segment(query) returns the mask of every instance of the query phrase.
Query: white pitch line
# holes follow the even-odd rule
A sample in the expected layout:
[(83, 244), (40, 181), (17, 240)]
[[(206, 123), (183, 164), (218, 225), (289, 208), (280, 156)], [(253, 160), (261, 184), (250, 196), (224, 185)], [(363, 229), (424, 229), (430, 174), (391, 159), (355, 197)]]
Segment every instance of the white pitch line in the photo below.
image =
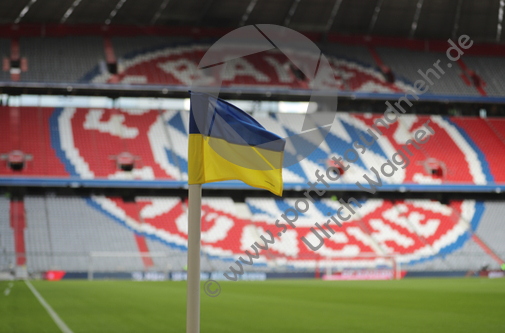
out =
[(32, 292), (41, 304), (46, 310), (49, 314), (53, 320), (63, 333), (74, 333), (70, 329), (63, 321), (47, 302), (44, 299), (28, 280), (25, 280), (25, 282), (28, 287)]

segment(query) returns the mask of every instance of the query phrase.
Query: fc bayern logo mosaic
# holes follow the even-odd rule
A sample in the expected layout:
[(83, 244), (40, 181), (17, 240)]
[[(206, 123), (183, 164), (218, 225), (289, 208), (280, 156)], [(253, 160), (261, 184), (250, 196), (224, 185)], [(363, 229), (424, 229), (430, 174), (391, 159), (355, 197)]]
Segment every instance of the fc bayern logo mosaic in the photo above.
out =
[[(55, 110), (50, 120), (53, 131), (51, 142), (58, 156), (72, 176), (87, 179), (97, 178), (154, 180), (158, 179), (187, 180), (188, 112), (171, 110), (91, 109), (62, 108)], [(482, 204), (469, 200), (455, 202), (450, 205), (427, 205), (422, 201), (403, 201), (392, 208), (390, 201), (368, 200), (360, 211), (361, 217), (372, 230), (365, 230), (356, 218), (344, 222), (342, 229), (315, 254), (299, 240), (310, 235), (310, 226), (326, 217), (324, 212), (337, 210), (336, 202), (321, 201), (321, 207), (300, 218), (296, 230), (288, 230), (269, 252), (262, 251), (261, 258), (264, 263), (279, 257), (294, 266), (308, 266), (307, 258), (358, 255), (364, 253), (399, 253), (402, 264), (433, 258), (434, 253), (447, 254), (462, 246), (468, 237), (467, 230), (476, 228), (482, 213)], [(210, 46), (192, 44), (158, 48), (148, 52), (136, 52), (123, 60), (117, 79), (121, 83), (144, 84), (168, 84), (186, 86), (199, 82), (203, 87), (267, 87), (291, 89), (310, 89), (311, 82), (296, 77), (285, 54), (274, 49), (230, 59), (225, 69), (218, 69), (222, 81), (215, 83), (215, 76), (196, 71), (198, 63)], [(438, 137), (443, 137), (444, 147), (428, 144), (410, 158), (410, 165), (383, 182), (395, 184), (410, 183), (424, 184), (441, 183), (440, 179), (426, 172), (425, 163), (428, 158), (443, 159), (448, 171), (443, 181), (484, 184), (492, 179), (483, 155), (469, 137), (448, 118), (433, 116), (404, 115), (401, 122), (394, 123), (337, 182), (352, 184), (372, 167), (380, 165), (409, 139), (409, 135), (429, 119)], [(271, 229), (275, 235), (275, 218), (291, 204), (289, 200), (264, 199), (263, 203), (251, 198), (247, 203), (252, 215), (246, 219), (238, 217), (229, 198), (204, 199), (202, 221), (202, 239), (204, 251), (213, 257), (231, 257), (247, 248), (257, 234), (262, 234)], [(332, 126), (314, 136), (297, 137), (301, 143), (284, 152), (291, 161), (283, 170), (285, 184), (305, 184), (312, 179), (315, 169), (325, 169), (328, 156), (343, 156), (361, 134), (365, 136), (379, 115), (316, 112), (313, 121), (320, 129), (330, 118)], [(185, 249), (187, 241), (186, 204), (178, 198), (138, 198), (142, 222), (121, 200), (105, 197), (93, 197), (87, 201), (92, 207), (130, 229), (174, 247)], [(400, 81), (386, 83), (379, 72), (352, 59), (341, 59), (328, 55), (327, 62), (334, 74), (333, 78), (319, 77), (316, 84), (325, 89), (386, 92), (403, 92), (409, 85)], [(300, 132), (306, 115), (270, 114), (256, 120), (283, 138), (291, 137)], [(136, 157), (135, 167), (131, 172), (119, 171), (112, 158), (125, 148)], [(93, 77), (93, 82), (107, 82), (111, 78), (106, 74)], [(98, 151), (93, 149), (89, 142), (103, 142)], [(313, 55), (301, 52), (302, 61), (308, 61)], [(380, 241), (379, 248), (371, 241), (370, 234)], [(308, 146), (307, 151), (296, 151), (298, 146)], [(444, 155), (451, 151), (450, 159)]]
[[(187, 137), (188, 113), (180, 111), (87, 109), (64, 108), (55, 110), (50, 120), (53, 127), (52, 145), (72, 176), (81, 178), (130, 179), (154, 180), (159, 179), (184, 180), (187, 176)], [(311, 237), (310, 227), (317, 221), (324, 221), (327, 211), (336, 211), (338, 202), (327, 201), (299, 219), (296, 230), (288, 230), (268, 253), (261, 253), (264, 264), (272, 259), (272, 253), (283, 258), (284, 263), (297, 266), (311, 265), (309, 259), (379, 252), (369, 235), (381, 241), (380, 248), (393, 253), (400, 253), (401, 262), (405, 263), (432, 258), (434, 253), (448, 253), (462, 246), (466, 239), (469, 225), (475, 230), (482, 213), (482, 204), (472, 201), (453, 202), (451, 206), (411, 201), (402, 202), (393, 207), (389, 201), (368, 200), (360, 210), (361, 217), (371, 228), (366, 232), (356, 218), (344, 223), (338, 234), (325, 242), (325, 247), (315, 254), (300, 241), (301, 237)], [(202, 236), (203, 248), (209, 255), (217, 257), (230, 257), (243, 251), (257, 236), (271, 230), (275, 236), (275, 220), (292, 202), (288, 199), (265, 199), (261, 202), (250, 199), (247, 204), (252, 215), (248, 218), (238, 217), (231, 199), (203, 199)], [(122, 200), (108, 197), (93, 197), (87, 201), (93, 207), (125, 227), (174, 247), (185, 249), (187, 240), (187, 205), (178, 198), (138, 198), (141, 219)], [(314, 152), (301, 162), (283, 169), (285, 184), (304, 184), (311, 179), (315, 169), (324, 167), (324, 158), (331, 154), (342, 156), (351, 146), (355, 136), (370, 129), (374, 116), (344, 114), (338, 113), (334, 125), (323, 143)], [(479, 154), (448, 119), (431, 116), (437, 134), (451, 138), (447, 143), (455, 152), (452, 158), (446, 160), (448, 171), (456, 169), (463, 171), (447, 175), (449, 180), (480, 184), (489, 177)], [(344, 174), (339, 181), (350, 183), (369, 166), (386, 159), (405, 139), (404, 127), (391, 127), (360, 161)], [(395, 178), (383, 180), (392, 183), (433, 183), (440, 180), (426, 173), (423, 166), (424, 155), (420, 151), (411, 160), (411, 165)], [(138, 158), (135, 168), (130, 172), (119, 171), (110, 157), (125, 147)], [(289, 131), (288, 116), (271, 116), (264, 120), (277, 125), (279, 130)], [(426, 121), (426, 117), (412, 116), (408, 124), (413, 129)], [(441, 147), (426, 145), (426, 154), (436, 156)], [(89, 142), (106, 142), (98, 152)], [(471, 160), (468, 155), (477, 157)]]

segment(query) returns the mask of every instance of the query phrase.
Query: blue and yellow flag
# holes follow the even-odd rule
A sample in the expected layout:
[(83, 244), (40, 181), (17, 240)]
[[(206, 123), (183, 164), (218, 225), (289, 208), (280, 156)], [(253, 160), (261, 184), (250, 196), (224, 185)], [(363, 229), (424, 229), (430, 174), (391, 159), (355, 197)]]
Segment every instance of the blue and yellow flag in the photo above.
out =
[(189, 184), (199, 184), (229, 180), (240, 180), (251, 186), (268, 190), (277, 195), (281, 196), (283, 191), (282, 170), (285, 140), (275, 134), (268, 131), (253, 118), (243, 111), (228, 102), (203, 93), (191, 92), (191, 103), (188, 154), (188, 168)]

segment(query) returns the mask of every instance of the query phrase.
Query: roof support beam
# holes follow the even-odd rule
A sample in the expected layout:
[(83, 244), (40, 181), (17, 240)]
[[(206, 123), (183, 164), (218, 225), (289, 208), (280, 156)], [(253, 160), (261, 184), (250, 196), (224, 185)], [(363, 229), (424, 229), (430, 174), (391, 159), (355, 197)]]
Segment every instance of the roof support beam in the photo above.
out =
[(166, 7), (168, 4), (170, 0), (163, 0), (163, 1), (153, 17), (150, 22), (150, 25), (154, 25), (161, 15), (163, 11)]
[(409, 38), (413, 38), (417, 29), (419, 19), (420, 15), (424, 0), (418, 0), (417, 4), (416, 9), (411, 27), (410, 33), (409, 34)]
[(325, 39), (330, 30), (333, 25), (335, 19), (339, 9), (342, 2), (342, 0), (336, 0), (335, 4), (334, 5), (330, 14), (330, 16), (325, 26), (324, 31)]
[(16, 24), (18, 24), (21, 20), (26, 14), (29, 11), (30, 7), (38, 0), (30, 0), (30, 2), (23, 8), (18, 16), (14, 22)]
[(504, 12), (505, 0), (500, 0), (500, 5), (498, 15), (498, 19), (497, 30), (496, 41), (499, 42), (501, 38), (502, 28), (503, 16)]
[(79, 5), (82, 0), (75, 0), (72, 4), (67, 10), (64, 14), (62, 18), (60, 19), (60, 23), (65, 23), (68, 18), (73, 12), (78, 5)]
[(110, 24), (112, 19), (116, 16), (117, 13), (124, 4), (127, 1), (125, 0), (119, 0), (119, 1), (115, 7), (111, 12), (105, 22), (106, 25), (108, 25)]
[(452, 36), (453, 39), (455, 39), (459, 28), (459, 24), (461, 12), (462, 4), (463, 0), (458, 0), (457, 6), (456, 8), (456, 12), (454, 24), (451, 36)]
[(239, 26), (244, 26), (250, 14), (256, 5), (256, 4), (258, 0), (251, 0), (244, 14), (243, 15), (239, 24)]
[(286, 26), (287, 27), (289, 25), (294, 14), (295, 13), (299, 3), (302, 0), (294, 0), (289, 10), (289, 11), (284, 20), (284, 26)]
[(384, 0), (378, 0), (372, 17), (370, 23), (368, 31), (369, 36), (371, 34), (372, 34), (374, 28)]

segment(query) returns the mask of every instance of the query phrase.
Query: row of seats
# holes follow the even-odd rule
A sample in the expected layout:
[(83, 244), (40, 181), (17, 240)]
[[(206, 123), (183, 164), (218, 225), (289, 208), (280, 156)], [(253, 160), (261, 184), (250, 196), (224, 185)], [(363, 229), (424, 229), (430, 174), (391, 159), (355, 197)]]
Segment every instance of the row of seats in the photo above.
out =
[(6, 256), (6, 253), (13, 253), (15, 249), (14, 246), (14, 233), (10, 225), (10, 203), (9, 199), (4, 197), (0, 197), (0, 260), (0, 267), (7, 267), (9, 263)]
[[(116, 56), (119, 74), (114, 78), (108, 73), (105, 58), (103, 37), (95, 36), (71, 36), (67, 37), (20, 37), (19, 42), (21, 57), (26, 58), (28, 62), (28, 70), (20, 73), (20, 80), (28, 82), (111, 82), (189, 85), (194, 78), (193, 72), (206, 50), (214, 42), (201, 40), (197, 43), (184, 37), (145, 36), (123, 37), (114, 37), (110, 39)], [(401, 48), (379, 47), (375, 51), (385, 65), (392, 69), (397, 81), (387, 84), (370, 51), (363, 45), (349, 45), (338, 43), (330, 43), (321, 46), (332, 64), (338, 84), (327, 87), (342, 90), (373, 92), (402, 92), (420, 77), (418, 69), (425, 71), (433, 66), (435, 61), (446, 59), (445, 54), (433, 52), (419, 52)], [(266, 52), (236, 60), (240, 75), (236, 76), (227, 72), (233, 67), (230, 63), (222, 74), (225, 79), (223, 84), (236, 86), (248, 85), (271, 87), (306, 88), (308, 84), (301, 78), (295, 79), (296, 73), (289, 70), (286, 58), (281, 56), (279, 52)], [(505, 68), (503, 60), (497, 57), (464, 56), (464, 60), (467, 66), (483, 79), (483, 88), (488, 96), (502, 96), (505, 91), (505, 82), (500, 74)], [(463, 70), (456, 64), (450, 68), (442, 64), (445, 73), (430, 89), (431, 93), (437, 94), (475, 96), (480, 94), (469, 80), (464, 78)], [(10, 58), (10, 39), (0, 39), (0, 56)], [(0, 81), (10, 81), (10, 73), (3, 70), (0, 74)], [(284, 70), (278, 68), (279, 63)]]
[(505, 134), (504, 130), (503, 121), (491, 119), (482, 119), (470, 117), (458, 117), (453, 119), (453, 122), (474, 138), (474, 142), (478, 143), (478, 145), (483, 153), (488, 164), (490, 171), (494, 178), (494, 182), (501, 182), (505, 181), (505, 175), (499, 170), (502, 170), (505, 163), (505, 142), (501, 133)]
[[(490, 173), (495, 174), (501, 174), (499, 168), (489, 172), (487, 156), (494, 154), (501, 149), (502, 143), (493, 150), (483, 152), (483, 142), (472, 132), (466, 131), (456, 124), (459, 118), (455, 117), (425, 116), (404, 115), (400, 120), (388, 129), (383, 130), (385, 134), (395, 149), (399, 149), (409, 140), (415, 141), (414, 134), (419, 128), (428, 131), (423, 124), (427, 124), (434, 132), (427, 143), (420, 145), (418, 150), (410, 144), (409, 151), (413, 152), (413, 156), (409, 156), (410, 164), (405, 170), (407, 179), (411, 179), (415, 182), (439, 183), (444, 182), (471, 182), (477, 184), (490, 183), (494, 181)], [(444, 165), (444, 175), (441, 180), (434, 177), (426, 177), (426, 161), (433, 159)], [(365, 123), (371, 126), (379, 116), (375, 116), (370, 119), (362, 118)], [(471, 118), (477, 120), (478, 118)]]
[[(134, 252), (138, 251), (134, 238), (130, 231), (124, 228), (120, 228), (104, 215), (90, 208), (84, 200), (78, 198), (52, 197), (26, 197), (25, 202), (27, 217), (27, 227), (25, 232), (27, 257), (27, 265), (29, 269), (36, 271), (51, 269), (59, 269), (81, 271), (90, 264), (89, 251), (111, 251)], [(117, 258), (99, 261), (103, 268), (121, 266), (127, 269), (135, 268), (138, 270), (143, 268), (140, 258)]]
[[(452, 201), (449, 205), (425, 199), (391, 201), (380, 199), (359, 200), (360, 207), (354, 206), (355, 214), (349, 214), (345, 208), (343, 215), (352, 215), (347, 221), (340, 220), (341, 227), (331, 221), (329, 225), (334, 232), (329, 238), (316, 227), (316, 221), (322, 226), (329, 219), (328, 214), (338, 218), (337, 212), (343, 204), (329, 199), (318, 200), (303, 213), (295, 214), (295, 209), (307, 204), (295, 199), (247, 198), (245, 203), (234, 203), (230, 197), (205, 197), (202, 201), (202, 235), (203, 265), (208, 270), (226, 270), (228, 260), (243, 255), (256, 242), (260, 244), (273, 236), (274, 241), (267, 250), (260, 250), (260, 258), (255, 261), (264, 269), (314, 268), (316, 264), (336, 262), (346, 257), (361, 257), (348, 264), (356, 266), (377, 263), (383, 256), (394, 255), (398, 264), (410, 270), (477, 270), (482, 267), (499, 268), (489, 251), (502, 258), (505, 254), (501, 237), (504, 226), (501, 219), (505, 210), (503, 202)], [(131, 256), (94, 258), (92, 263), (89, 252), (138, 253), (135, 235), (145, 237), (149, 253), (165, 253), (167, 257), (154, 257), (154, 268), (180, 270), (185, 265), (187, 240), (187, 201), (174, 197), (138, 197), (132, 202), (119, 198), (99, 196), (80, 197), (25, 196), (26, 223), (25, 238), (28, 271), (37, 272), (53, 269), (72, 271), (87, 271), (91, 264), (94, 271), (132, 271), (145, 269), (140, 257)], [(9, 222), (9, 199), (0, 199), (0, 238), (2, 245), (0, 268), (5, 269), (14, 258), (13, 234)], [(313, 247), (322, 245), (316, 252), (310, 249), (309, 244)], [(474, 242), (476, 236), (479, 240), (486, 248)], [(284, 233), (279, 223), (288, 227)], [(324, 241), (321, 245), (316, 230)], [(289, 220), (295, 228), (288, 225)]]
[(483, 223), (478, 230), (478, 233), (482, 240), (491, 247), (491, 249), (497, 253), (505, 253), (505, 247), (503, 225), (503, 217), (505, 213), (505, 205), (500, 202), (486, 202), (486, 209), (483, 214), (482, 219), (486, 223)]
[(84, 36), (78, 37), (71, 36), (69, 37), (47, 37), (43, 38), (33, 37), (19, 38), (19, 44), (21, 57), (26, 57), (28, 64), (28, 71), (21, 73), (20, 80), (30, 82), (78, 82), (90, 71), (104, 59), (103, 39), (100, 37)]
[[(466, 84), (460, 76), (461, 70), (458, 64), (454, 63), (450, 68), (446, 65), (449, 61), (444, 53), (430, 52), (420, 52), (404, 49), (395, 48), (377, 47), (377, 51), (384, 63), (388, 65), (397, 76), (402, 77), (413, 83), (417, 80), (422, 79), (421, 75), (417, 72), (420, 70), (424, 72), (431, 68), (435, 68), (433, 64), (440, 60), (440, 65), (445, 74), (438, 73), (439, 79), (432, 74), (428, 75), (434, 84), (430, 85), (429, 92), (436, 94), (463, 95), (464, 96), (478, 96), (479, 94), (475, 88)], [(505, 63), (498, 61), (502, 67)], [(503, 95), (503, 89), (502, 93), (497, 95)], [(463, 60), (467, 59), (463, 56)]]
[(51, 142), (59, 135), (56, 127), (50, 123), (50, 118), (53, 113), (53, 109), (45, 108), (10, 108), (0, 107), (0, 130), (3, 134), (5, 139), (0, 140), (0, 152), (3, 156), (0, 165), (0, 174), (14, 174), (7, 164), (5, 154), (17, 150), (23, 151), (26, 154), (31, 155), (32, 159), (26, 162), (21, 174), (23, 175), (34, 176), (42, 175), (47, 176), (57, 176), (68, 175), (63, 165), (55, 156), (55, 152), (52, 148)]
[(11, 79), (9, 71), (5, 71), (3, 67), (3, 62), (5, 58), (10, 59), (10, 51), (11, 43), (9, 39), (1, 38), (0, 39), (0, 61), (2, 61), (2, 67), (0, 73), (0, 80), (3, 81), (8, 81)]
[(485, 89), (488, 95), (495, 96), (503, 96), (503, 92), (505, 91), (505, 78), (504, 80), (505, 70), (501, 57), (471, 56), (466, 56), (464, 60), (468, 67), (475, 71), (483, 80), (486, 84)]
[[(465, 118), (415, 115), (405, 115), (387, 128), (380, 123), (377, 128), (382, 134), (376, 132), (377, 141), (369, 132), (383, 115), (315, 112), (308, 117), (318, 128), (309, 136), (294, 136), (300, 132), (306, 116), (298, 114), (262, 114), (256, 118), (266, 129), (291, 140), (284, 153), (284, 183), (301, 183), (315, 180), (316, 170), (325, 171), (332, 156), (336, 156), (348, 160), (343, 164), (350, 167), (336, 183), (353, 183), (363, 180), (364, 174), (375, 177), (370, 168), (380, 169), (398, 151), (403, 151), (407, 160), (402, 163), (402, 157), (396, 155), (395, 160), (400, 163), (393, 175), (381, 178), (387, 184), (415, 183), (422, 184), (463, 183), (468, 184), (481, 184), (503, 183), (505, 178), (502, 166), (505, 149), (505, 140), (501, 133), (505, 133), (505, 121), (498, 119)], [(153, 180), (158, 179), (187, 180), (187, 166), (189, 113), (184, 111), (113, 109), (0, 107), (0, 131), (7, 134), (7, 139), (0, 141), (0, 151), (2, 158), (0, 165), (0, 176), (55, 176), (64, 177)], [(8, 164), (8, 154), (17, 149), (31, 156), (21, 171), (12, 170)], [(118, 166), (118, 155), (129, 152), (134, 164), (133, 171), (125, 171)], [(433, 133), (427, 143), (414, 146), (416, 132), (420, 129), (428, 130), (426, 123)], [(363, 153), (362, 148), (355, 154), (356, 142), (365, 144), (364, 140), (371, 143)], [(433, 162), (443, 169), (442, 175), (432, 173)], [(327, 129), (328, 120), (333, 121), (331, 129)], [(308, 156), (300, 161), (299, 156)]]

